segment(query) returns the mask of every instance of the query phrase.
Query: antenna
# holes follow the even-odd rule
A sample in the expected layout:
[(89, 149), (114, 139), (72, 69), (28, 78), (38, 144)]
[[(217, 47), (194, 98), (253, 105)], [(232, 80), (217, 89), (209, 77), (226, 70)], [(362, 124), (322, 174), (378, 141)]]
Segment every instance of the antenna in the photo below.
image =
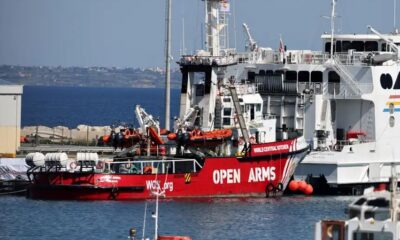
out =
[(331, 21), (331, 39), (330, 58), (333, 59), (333, 54), (334, 36), (335, 20), (335, 12), (336, 0), (332, 0), (332, 4)]
[(182, 55), (186, 55), (185, 42), (185, 22), (183, 17), (182, 19)]
[(396, 4), (397, 0), (394, 0), (393, 15), (394, 19), (393, 22), (394, 20), (393, 25), (394, 30), (396, 33)]

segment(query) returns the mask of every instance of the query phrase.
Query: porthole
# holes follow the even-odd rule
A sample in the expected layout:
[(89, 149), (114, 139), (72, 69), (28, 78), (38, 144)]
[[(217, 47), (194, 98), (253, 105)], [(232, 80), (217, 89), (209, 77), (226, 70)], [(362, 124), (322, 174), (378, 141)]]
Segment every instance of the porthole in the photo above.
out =
[(393, 114), (394, 112), (394, 105), (395, 104), (391, 103), (389, 105), (389, 110), (390, 114)]
[(394, 127), (395, 123), (395, 119), (394, 116), (390, 116), (389, 121), (389, 123), (390, 127)]

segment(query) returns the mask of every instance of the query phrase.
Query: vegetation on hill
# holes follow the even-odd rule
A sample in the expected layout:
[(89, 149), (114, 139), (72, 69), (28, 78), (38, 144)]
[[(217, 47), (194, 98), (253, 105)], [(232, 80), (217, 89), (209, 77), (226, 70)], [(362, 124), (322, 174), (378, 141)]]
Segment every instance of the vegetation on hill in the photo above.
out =
[[(123, 87), (146, 88), (163, 88), (165, 85), (165, 71), (159, 68), (153, 69), (131, 68), (119, 68), (113, 67), (109, 68), (103, 67), (50, 67), (42, 66), (38, 67), (34, 66), (29, 67), (25, 66), (20, 66), (0, 65), (0, 79), (13, 83), (25, 85), (42, 86), (69, 86), (92, 87)], [(181, 81), (180, 70), (173, 70), (171, 73), (171, 88), (180, 88)]]

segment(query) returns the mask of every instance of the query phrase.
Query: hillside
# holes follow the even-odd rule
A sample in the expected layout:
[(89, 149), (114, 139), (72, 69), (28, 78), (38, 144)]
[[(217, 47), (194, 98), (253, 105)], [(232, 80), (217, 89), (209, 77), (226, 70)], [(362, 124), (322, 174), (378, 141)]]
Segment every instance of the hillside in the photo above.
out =
[[(165, 84), (165, 71), (161, 69), (121, 68), (91, 67), (48, 67), (44, 66), (36, 67), (0, 65), (0, 79), (13, 83), (34, 86), (69, 86), (92, 87), (124, 87), (147, 88), (163, 88)], [(171, 73), (171, 88), (180, 88), (181, 79), (180, 70), (173, 70)]]

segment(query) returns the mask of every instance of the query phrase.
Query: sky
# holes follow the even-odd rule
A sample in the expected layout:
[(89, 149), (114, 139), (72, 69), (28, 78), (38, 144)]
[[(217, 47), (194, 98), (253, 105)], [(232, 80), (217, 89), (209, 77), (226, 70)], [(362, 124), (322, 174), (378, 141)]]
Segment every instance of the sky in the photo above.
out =
[[(145, 67), (164, 67), (165, 16), (165, 8), (166, 0), (0, 0), (0, 64), (31, 66), (93, 66), (116, 67)], [(288, 49), (305, 49), (320, 50), (322, 46), (320, 39), (320, 34), (330, 31), (330, 21), (322, 17), (330, 14), (331, 0), (231, 0), (230, 31), (229, 46), (244, 50), (245, 36), (241, 26), (243, 22), (248, 24), (253, 36), (260, 46), (278, 48), (280, 35)], [(396, 0), (338, 0), (336, 28), (341, 33), (367, 33), (366, 25), (371, 25), (382, 33), (391, 32), (394, 28), (394, 11), (400, 23), (399, 6), (395, 8)], [(204, 2), (200, 0), (172, 0), (172, 49), (174, 60), (178, 60), (181, 52), (183, 39), (187, 53), (192, 53), (197, 49), (202, 48), (202, 24), (204, 20)]]

